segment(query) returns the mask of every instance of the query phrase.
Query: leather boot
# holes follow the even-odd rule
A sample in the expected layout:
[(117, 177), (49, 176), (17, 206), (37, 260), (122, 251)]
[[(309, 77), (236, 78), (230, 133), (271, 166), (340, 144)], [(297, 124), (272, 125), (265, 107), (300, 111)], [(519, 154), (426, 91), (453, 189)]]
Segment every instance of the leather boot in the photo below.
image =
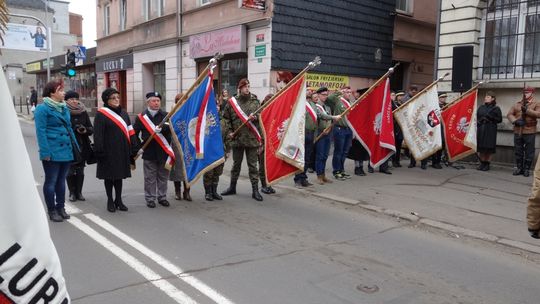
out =
[(261, 195), (258, 190), (258, 185), (252, 185), (252, 198), (256, 200), (257, 201), (263, 201), (263, 197)]
[(188, 187), (187, 186), (185, 182), (183, 182), (184, 186), (183, 197), (184, 200), (188, 201), (192, 201), (192, 199), (190, 195), (190, 188)]
[(63, 218), (61, 219), (69, 219), (70, 217), (70, 216), (65, 210), (65, 208), (60, 208), (57, 210), (58, 214)]
[(66, 180), (69, 192), (69, 200), (70, 202), (74, 202), (77, 200), (76, 193), (76, 186), (75, 175), (71, 175), (66, 177)]
[(107, 205), (107, 209), (109, 212), (114, 213), (116, 210), (115, 204), (112, 198), (108, 198)]
[(75, 182), (76, 190), (75, 195), (78, 201), (85, 201), (85, 199), (83, 195), (82, 196), (82, 191), (84, 180), (84, 175), (82, 174), (78, 175), (75, 175)]
[(367, 174), (364, 171), (362, 167), (355, 167), (354, 172), (355, 175), (360, 176), (364, 176)]
[(116, 198), (114, 202), (114, 204), (115, 208), (121, 211), (128, 211), (128, 207), (124, 205), (122, 199), (120, 198)]
[(275, 193), (275, 190), (270, 186), (265, 186), (261, 188), (261, 192), (265, 193), (266, 194), (271, 194)]
[(484, 161), (480, 161), (480, 163), (477, 167), (476, 169), (480, 171), (484, 171), (485, 166), (485, 162)]
[(212, 185), (204, 185), (205, 191), (205, 199), (208, 201), (213, 201), (213, 194)]
[(221, 195), (218, 194), (217, 189), (218, 184), (217, 186), (217, 184), (213, 184), (212, 187), (212, 197), (216, 200), (221, 200), (223, 199)]
[(53, 210), (48, 212), (49, 218), (51, 221), (56, 222), (63, 222), (63, 219), (60, 214), (58, 214), (57, 210)]
[(524, 174), (524, 172), (523, 168), (517, 167), (513, 172), (512, 174), (515, 176)]
[(490, 162), (486, 161), (482, 161), (482, 164), (480, 170), (483, 171), (488, 171), (490, 168)]
[(325, 173), (324, 175), (323, 173), (322, 178), (325, 183), (333, 183), (333, 181), (332, 181), (325, 176)]
[(181, 186), (181, 182), (177, 181), (174, 182), (175, 194), (175, 199), (178, 200), (182, 200)]
[(527, 161), (526, 160), (523, 172), (523, 176), (525, 177), (529, 177), (530, 175), (530, 171), (531, 163)]
[(221, 195), (225, 196), (232, 195), (236, 194), (236, 186), (237, 182), (235, 181), (231, 181), (229, 188), (222, 192), (221, 191)]

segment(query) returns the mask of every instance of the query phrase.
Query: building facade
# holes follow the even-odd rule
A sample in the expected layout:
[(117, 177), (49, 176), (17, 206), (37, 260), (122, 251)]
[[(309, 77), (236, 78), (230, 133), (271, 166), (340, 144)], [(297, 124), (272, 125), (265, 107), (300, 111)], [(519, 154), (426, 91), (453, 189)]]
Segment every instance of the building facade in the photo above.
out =
[[(499, 125), (499, 130), (497, 142), (499, 147), (494, 160), (507, 163), (513, 163), (513, 140), (512, 125), (506, 118), (506, 114), (512, 105), (522, 98), (522, 89), (524, 85), (540, 88), (540, 2), (535, 0), (469, 0), (460, 2), (450, 1), (440, 1), (440, 13), (437, 67), (437, 73), (439, 77), (448, 72), (452, 74), (453, 48), (459, 46), (473, 46), (473, 60), (472, 77), (474, 83), (485, 82), (480, 86), (479, 104), (483, 101), (484, 93), (488, 90), (494, 91), (497, 96), (496, 100), (503, 113), (503, 123)], [(451, 85), (452, 75), (440, 84), (440, 89), (444, 91), (451, 91)]]

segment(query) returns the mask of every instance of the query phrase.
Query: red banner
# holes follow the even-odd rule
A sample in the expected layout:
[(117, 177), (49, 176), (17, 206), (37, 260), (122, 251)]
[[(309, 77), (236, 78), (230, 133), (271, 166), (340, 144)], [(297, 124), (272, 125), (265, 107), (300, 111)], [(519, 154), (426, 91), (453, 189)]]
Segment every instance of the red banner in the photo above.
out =
[[(279, 93), (279, 96), (267, 107), (260, 113), (260, 120), (264, 135), (264, 143), (265, 153), (264, 153), (266, 180), (270, 185), (297, 172), (303, 168), (303, 160), (304, 126), (304, 117), (301, 121), (300, 125), (292, 125), (288, 122), (298, 120), (291, 117), (295, 112), (295, 109), (301, 109), (305, 116), (305, 86), (304, 75), (297, 81), (284, 91)], [(299, 133), (296, 137), (302, 144), (302, 153), (301, 158), (302, 168), (297, 167), (292, 165), (293, 161), (285, 159), (279, 152), (283, 140), (287, 133), (292, 131)]]
[(352, 130), (354, 135), (361, 143), (368, 152), (370, 156), (370, 162), (373, 167), (378, 167), (392, 155), (395, 153), (395, 144), (393, 124), (393, 118), (391, 106), (389, 83), (389, 78), (382, 82), (374, 90), (357, 104), (350, 112), (347, 117), (348, 123)]
[[(476, 108), (477, 90), (475, 90), (470, 93), (463, 96), (457, 101), (453, 102), (452, 104), (442, 111), (443, 124), (444, 128), (444, 135), (446, 148), (450, 161), (454, 161), (462, 158), (475, 152), (475, 142), (471, 142), (476, 140), (476, 126), (474, 121), (474, 117)], [(472, 141), (467, 139), (472, 137)], [(474, 131), (474, 134), (469, 133)]]

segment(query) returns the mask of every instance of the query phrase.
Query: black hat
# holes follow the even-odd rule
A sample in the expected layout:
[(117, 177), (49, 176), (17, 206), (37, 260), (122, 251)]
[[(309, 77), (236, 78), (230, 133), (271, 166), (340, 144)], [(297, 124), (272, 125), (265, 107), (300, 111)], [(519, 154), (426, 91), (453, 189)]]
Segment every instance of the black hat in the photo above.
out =
[(70, 90), (65, 93), (65, 97), (64, 100), (66, 100), (67, 102), (67, 100), (72, 98), (79, 99), (80, 96), (79, 95), (77, 92)]
[(328, 88), (326, 87), (320, 87), (316, 92), (319, 94), (323, 92), (327, 92), (328, 90)]
[(108, 88), (104, 90), (101, 97), (102, 97), (102, 101), (106, 104), (110, 97), (110, 96), (116, 93), (116, 94), (120, 94), (121, 93), (114, 88)]
[(146, 94), (146, 99), (148, 99), (152, 97), (158, 97), (161, 101), (162, 97), (159, 92), (150, 92)]

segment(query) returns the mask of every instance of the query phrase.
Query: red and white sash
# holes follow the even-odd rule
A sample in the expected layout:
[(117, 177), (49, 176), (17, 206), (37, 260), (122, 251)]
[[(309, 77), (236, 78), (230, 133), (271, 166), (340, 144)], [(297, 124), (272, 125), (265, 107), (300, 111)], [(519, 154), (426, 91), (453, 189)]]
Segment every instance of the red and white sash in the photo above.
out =
[(317, 123), (317, 116), (316, 112), (313, 108), (310, 103), (306, 101), (306, 111), (312, 119), (314, 123)]
[(229, 103), (232, 107), (235, 112), (242, 122), (246, 123), (249, 128), (256, 137), (258, 141), (258, 142), (262, 142), (262, 140), (261, 136), (253, 122), (248, 120), (248, 115), (245, 114), (238, 104), (237, 100), (233, 97), (229, 99)]
[(105, 107), (101, 107), (98, 111), (104, 115), (117, 125), (124, 134), (129, 143), (131, 143), (130, 138), (131, 136), (135, 134), (135, 132), (132, 126), (131, 125), (127, 125), (123, 118), (119, 115), (110, 109)]
[(316, 106), (319, 110), (321, 113), (328, 115), (328, 114), (322, 105), (321, 105), (317, 103)]
[[(172, 148), (164, 136), (160, 133), (156, 133), (154, 137), (156, 141), (165, 152), (168, 156), (166, 163), (166, 168), (170, 169), (175, 161), (175, 157), (174, 152)], [(155, 133), (156, 126), (150, 119), (147, 114), (143, 115), (138, 113), (138, 117), (143, 125), (150, 134)]]
[(340, 99), (342, 103), (346, 109), (350, 108), (351, 105), (349, 101), (342, 97)]

